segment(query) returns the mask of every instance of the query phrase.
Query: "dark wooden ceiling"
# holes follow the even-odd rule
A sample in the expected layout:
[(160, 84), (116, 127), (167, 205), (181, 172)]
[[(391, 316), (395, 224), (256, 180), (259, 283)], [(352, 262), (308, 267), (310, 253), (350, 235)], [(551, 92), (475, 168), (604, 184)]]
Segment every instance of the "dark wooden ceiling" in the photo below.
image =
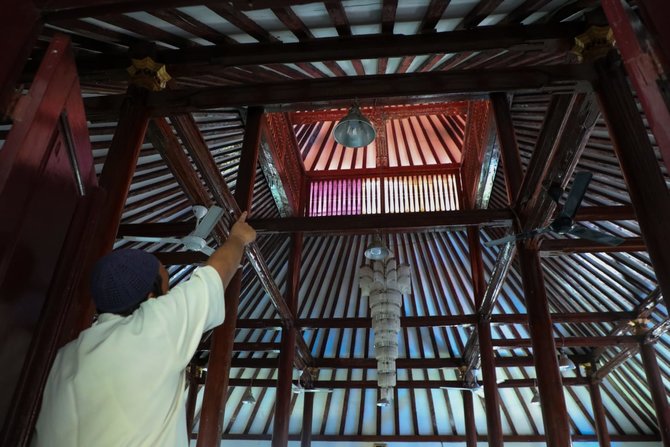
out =
[[(246, 106), (260, 106), (295, 121), (301, 110), (323, 115), (325, 109), (343, 109), (357, 97), (365, 107), (488, 100), (490, 92), (505, 91), (511, 100), (511, 118), (524, 172), (528, 171), (553, 112), (552, 94), (570, 96), (582, 92), (594, 75), (589, 65), (578, 63), (571, 51), (573, 39), (591, 23), (603, 23), (598, 1), (545, 0), (275, 1), (109, 1), (92, 5), (72, 0), (51, 8), (45, 1), (45, 28), (23, 77), (30, 79), (52, 34), (63, 31), (72, 38), (85, 97), (97, 172), (101, 170), (114, 130), (122, 93), (127, 89), (129, 57), (150, 55), (165, 65), (172, 79), (167, 90), (150, 95), (149, 104), (156, 116), (191, 113), (230, 190), (235, 188), (244, 132)], [(290, 193), (271, 156), (260, 161), (251, 213), (259, 229), (259, 249), (281, 294), (287, 291), (289, 228), (307, 230), (301, 261), (298, 324), (316, 372), (315, 386), (334, 390), (314, 395), (313, 440), (346, 443), (377, 440), (412, 442), (464, 442), (463, 392), (439, 387), (454, 385), (466, 357), (476, 318), (468, 236), (463, 222), (445, 222), (445, 216), (382, 217), (375, 224), (386, 227), (384, 238), (400, 260), (412, 265), (413, 293), (404, 300), (397, 388), (394, 405), (384, 409), (376, 407), (375, 367), (367, 301), (358, 293), (357, 272), (372, 234), (370, 220), (285, 221), (287, 206), (280, 197)], [(594, 173), (579, 220), (589, 227), (626, 238), (617, 250), (549, 234), (541, 241), (542, 265), (556, 344), (577, 361), (595, 361), (604, 372), (601, 386), (609, 431), (614, 442), (658, 441), (658, 429), (641, 361), (625, 324), (642, 313), (641, 304), (654, 304), (645, 315), (651, 328), (667, 324), (668, 311), (658, 297), (658, 285), (604, 119), (597, 117), (575, 169)], [(224, 424), (224, 441), (271, 439), (281, 318), (266, 287), (246, 268)], [(505, 442), (544, 442), (541, 409), (529, 403), (536, 383), (521, 275), (515, 260), (500, 286), (491, 321)], [(141, 154), (123, 217), (122, 233), (156, 231), (156, 223), (173, 223), (182, 233), (190, 228), (192, 201), (156, 149), (156, 131), (150, 130)], [(597, 440), (585, 369), (565, 373), (565, 396), (575, 446)], [(480, 233), (482, 242), (502, 236), (511, 222), (504, 173), (491, 167), (490, 198), (473, 222), (486, 222)], [(176, 245), (133, 243), (137, 247), (161, 253), (169, 266), (172, 285), (188, 277), (200, 257), (180, 254)], [(304, 394), (294, 394), (288, 432), (297, 438), (303, 424)], [(492, 283), (500, 254), (499, 246), (482, 250), (484, 279)], [(670, 339), (664, 334), (655, 345), (668, 390)], [(474, 393), (474, 412), (478, 435), (487, 436), (485, 401)], [(242, 404), (243, 391), (251, 385), (258, 402), (251, 406)], [(300, 124), (287, 129), (301, 142)], [(400, 132), (406, 146), (416, 146), (415, 141)], [(321, 116), (315, 127), (333, 119)], [(492, 140), (491, 153), (498, 151), (498, 143)], [(116, 246), (131, 246), (120, 239)]]

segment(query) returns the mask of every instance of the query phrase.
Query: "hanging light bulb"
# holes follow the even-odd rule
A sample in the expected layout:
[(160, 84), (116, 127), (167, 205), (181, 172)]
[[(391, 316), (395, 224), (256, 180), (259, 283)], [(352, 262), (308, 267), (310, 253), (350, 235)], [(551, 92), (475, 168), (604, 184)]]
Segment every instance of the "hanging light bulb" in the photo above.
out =
[(256, 399), (253, 395), (251, 387), (247, 387), (245, 391), (242, 398), (241, 402), (244, 404), (252, 405), (256, 403)]
[(393, 254), (388, 247), (386, 247), (379, 234), (374, 234), (372, 243), (365, 249), (364, 255), (367, 259), (380, 261), (385, 259), (393, 255)]
[(536, 387), (533, 387), (532, 390), (533, 395), (531, 400), (530, 403), (530, 404), (535, 405), (540, 405), (540, 398), (539, 393)]
[(336, 142), (346, 147), (356, 148), (368, 146), (376, 138), (376, 133), (374, 128), (368, 119), (361, 112), (356, 102), (351, 108), (345, 117), (343, 117), (333, 130), (333, 135)]
[(391, 389), (389, 388), (381, 388), (379, 391), (380, 394), (378, 399), (376, 405), (382, 408), (389, 406), (391, 403), (392, 398), (391, 393)]
[(559, 357), (559, 370), (562, 371), (574, 370), (576, 367), (575, 363), (567, 356), (563, 350), (561, 350), (561, 353)]

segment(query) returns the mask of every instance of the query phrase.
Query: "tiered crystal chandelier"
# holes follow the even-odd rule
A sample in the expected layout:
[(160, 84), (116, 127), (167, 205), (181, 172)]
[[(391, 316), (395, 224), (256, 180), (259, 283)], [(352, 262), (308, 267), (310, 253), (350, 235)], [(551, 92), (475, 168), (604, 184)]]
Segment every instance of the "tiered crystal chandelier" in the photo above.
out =
[[(364, 265), (360, 267), (360, 285), (362, 296), (369, 296), (369, 302), (372, 318), (372, 326), (374, 333), (374, 350), (377, 361), (377, 379), (380, 393), (377, 405), (386, 406), (390, 404), (393, 394), (393, 389), (396, 385), (396, 360), (398, 356), (398, 337), (400, 329), (400, 320), (402, 301), (402, 295), (411, 293), (410, 265), (398, 265), (393, 253), (384, 247), (381, 256), (370, 256), (370, 247), (366, 252), (366, 257), (373, 260), (372, 265)], [(375, 243), (379, 243), (381, 239), (375, 238)]]

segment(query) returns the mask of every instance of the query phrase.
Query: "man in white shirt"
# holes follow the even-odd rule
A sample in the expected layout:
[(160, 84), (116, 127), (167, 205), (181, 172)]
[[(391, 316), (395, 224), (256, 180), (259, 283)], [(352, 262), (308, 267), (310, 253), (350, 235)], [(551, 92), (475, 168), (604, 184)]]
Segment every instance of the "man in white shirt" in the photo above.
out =
[(184, 402), (185, 368), (196, 350), (203, 332), (222, 324), (225, 315), (224, 290), (237, 270), (246, 245), (255, 239), (255, 231), (247, 224), (245, 211), (231, 229), (229, 238), (208, 260), (205, 266), (196, 270), (190, 279), (168, 291), (168, 273), (153, 255), (139, 250), (117, 250), (102, 258), (94, 267), (91, 280), (92, 295), (99, 313), (97, 322), (60, 350), (49, 375), (33, 440), (33, 446), (65, 447), (102, 447), (111, 446), (184, 447), (188, 445)]

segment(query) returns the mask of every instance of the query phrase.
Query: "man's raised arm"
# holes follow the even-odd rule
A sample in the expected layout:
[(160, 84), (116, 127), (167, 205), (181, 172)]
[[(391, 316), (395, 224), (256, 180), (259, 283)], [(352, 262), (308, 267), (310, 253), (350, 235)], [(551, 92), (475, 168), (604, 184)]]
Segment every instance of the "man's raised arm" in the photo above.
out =
[(224, 287), (227, 287), (230, 281), (236, 272), (241, 261), (245, 246), (254, 241), (256, 237), (256, 232), (251, 226), (246, 223), (247, 212), (245, 211), (234, 224), (231, 229), (229, 237), (226, 242), (213, 253), (205, 264), (214, 267), (221, 277)]

